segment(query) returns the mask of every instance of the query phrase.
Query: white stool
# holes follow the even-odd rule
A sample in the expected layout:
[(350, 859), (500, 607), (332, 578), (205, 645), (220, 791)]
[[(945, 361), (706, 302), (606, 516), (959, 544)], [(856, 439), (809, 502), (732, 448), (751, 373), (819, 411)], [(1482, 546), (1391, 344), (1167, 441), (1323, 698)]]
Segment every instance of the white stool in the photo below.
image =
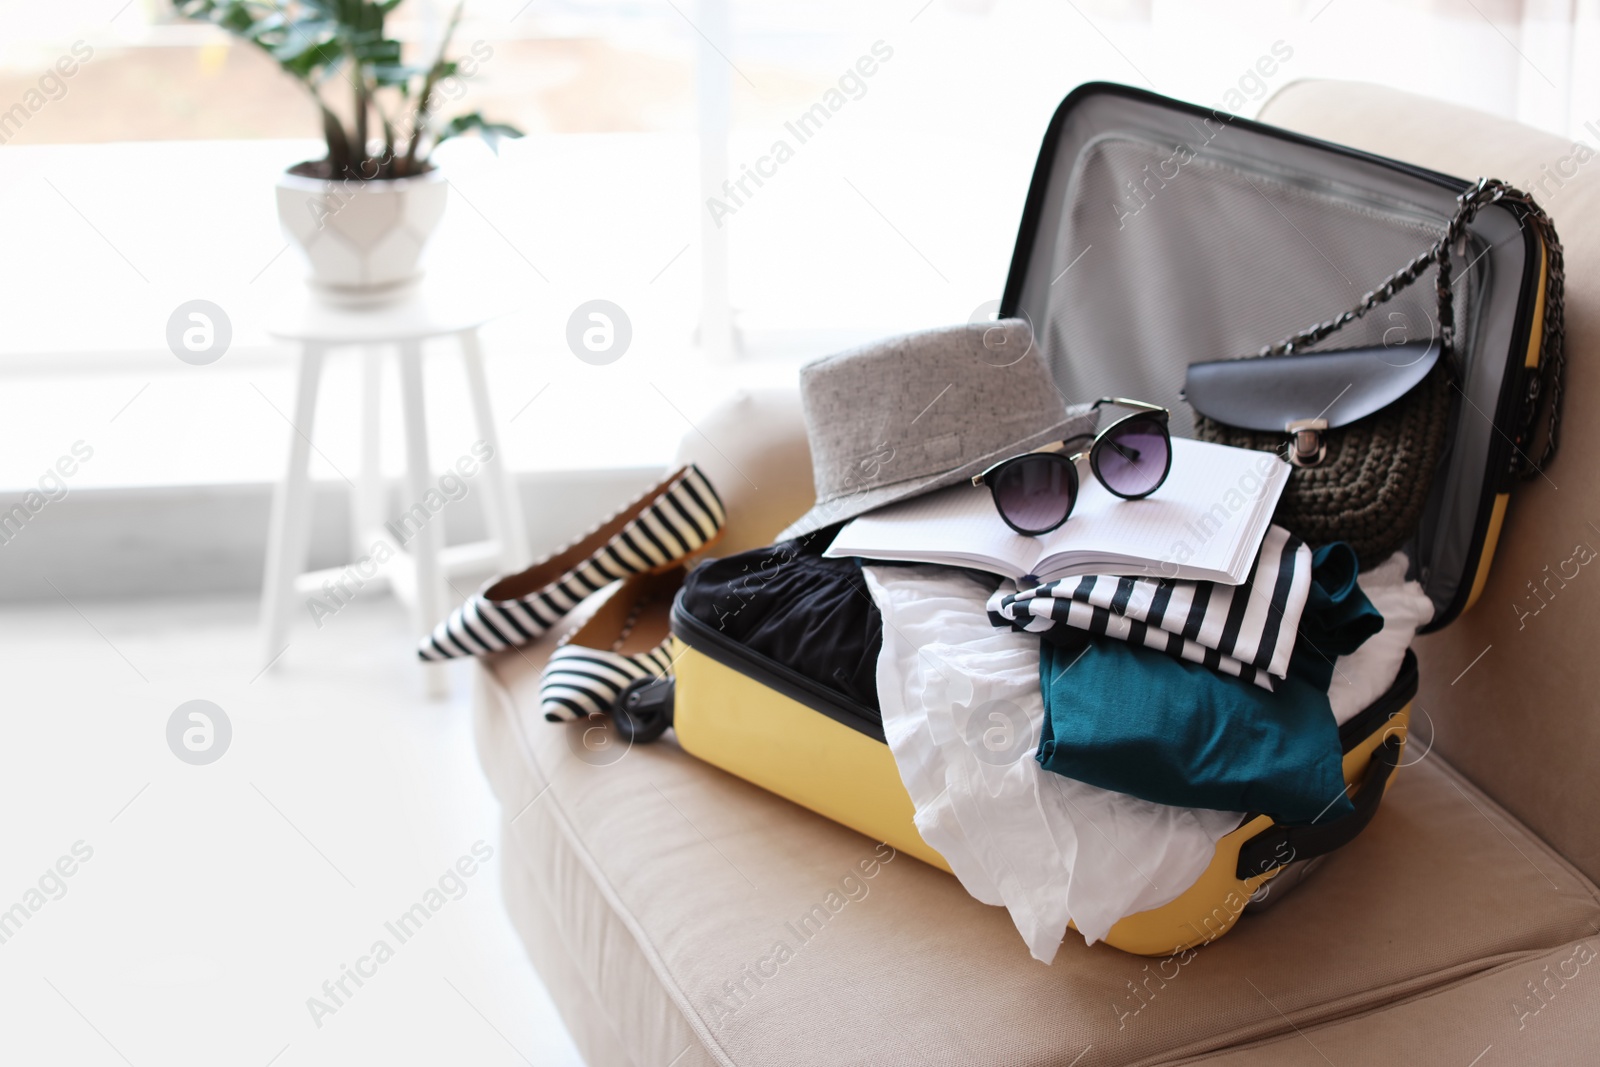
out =
[[(421, 523), (406, 545), (393, 545), (396, 554), (361, 585), (386, 584), (411, 608), (417, 636), (425, 635), (445, 616), (447, 577), (491, 566), (507, 572), (527, 565), (529, 552), (518, 498), (496, 433), (477, 330), (496, 313), (474, 298), (424, 284), (411, 293), (378, 307), (345, 307), (329, 304), (308, 293), (275, 315), (267, 330), (273, 337), (299, 344), (298, 375), (287, 471), (275, 491), (267, 551), (261, 620), (264, 663), (273, 664), (287, 651), (290, 615), (298, 596), (321, 594), (324, 583), (343, 576), (346, 568), (305, 573), (311, 517), (311, 435), (324, 358), (332, 348), (363, 347), (361, 469), (351, 501), (352, 562), (364, 561), (364, 552), (377, 541), (395, 542), (383, 529), (385, 495), (379, 443), (379, 394), (384, 346), (397, 348), (406, 446), (406, 490), (410, 502), (422, 502), (435, 487), (430, 467), (422, 379), (422, 342), (453, 335), (461, 346), (477, 433), (493, 452), (473, 480), (481, 489), (488, 540), (444, 548), (442, 514)], [(446, 679), (440, 664), (422, 664), (426, 689), (431, 698), (444, 695)]]

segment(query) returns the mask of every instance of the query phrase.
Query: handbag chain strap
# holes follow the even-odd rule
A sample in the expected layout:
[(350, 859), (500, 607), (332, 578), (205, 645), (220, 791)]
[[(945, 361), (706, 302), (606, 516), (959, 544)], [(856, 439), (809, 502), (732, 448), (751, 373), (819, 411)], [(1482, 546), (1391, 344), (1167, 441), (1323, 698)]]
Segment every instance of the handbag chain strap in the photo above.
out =
[[(1525, 480), (1538, 474), (1553, 460), (1559, 445), (1565, 366), (1564, 335), (1564, 259), (1562, 247), (1550, 217), (1530, 195), (1496, 179), (1482, 178), (1457, 197), (1457, 209), (1440, 239), (1368, 293), (1354, 307), (1260, 350), (1262, 357), (1291, 355), (1320, 341), (1389, 300), (1415, 282), (1430, 265), (1437, 263), (1436, 285), (1441, 351), (1446, 366), (1454, 371), (1456, 350), (1451, 249), (1459, 242), (1468, 225), (1484, 206), (1503, 201), (1520, 206), (1520, 222), (1531, 226), (1544, 246), (1547, 274), (1540, 363), (1536, 372), (1528, 375), (1524, 389), (1522, 418), (1516, 434), (1510, 473)], [(1548, 426), (1544, 450), (1536, 464), (1523, 449), (1531, 444), (1535, 418), (1548, 379)]]

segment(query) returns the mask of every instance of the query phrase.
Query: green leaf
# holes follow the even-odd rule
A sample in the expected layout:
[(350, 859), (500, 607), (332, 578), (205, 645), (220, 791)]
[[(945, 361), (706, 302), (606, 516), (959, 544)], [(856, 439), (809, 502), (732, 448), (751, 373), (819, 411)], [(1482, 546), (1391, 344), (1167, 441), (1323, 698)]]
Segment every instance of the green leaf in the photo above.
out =
[(273, 55), (282, 63), (294, 62), (307, 52), (319, 50), (324, 54), (338, 51), (334, 27), (327, 23), (316, 23), (309, 25), (301, 22), (288, 32), (282, 44), (272, 49)]
[(524, 137), (523, 131), (516, 127), (508, 124), (488, 122), (480, 112), (475, 111), (452, 118), (437, 135), (436, 144), (471, 131), (479, 134), (493, 151), (497, 152), (501, 139)]
[(388, 88), (397, 88), (403, 90), (402, 95), (406, 95), (410, 82), (426, 73), (425, 69), (415, 65), (396, 64), (398, 65), (374, 65), (370, 70), (376, 84)]
[(342, 62), (343, 55), (336, 42), (329, 41), (318, 44), (311, 48), (306, 49), (289, 59), (279, 59), (280, 65), (287, 71), (304, 80), (325, 81), (337, 73)]
[(368, 39), (358, 37), (348, 41), (352, 53), (366, 65), (397, 66), (402, 63), (402, 51), (400, 42), (379, 37)]

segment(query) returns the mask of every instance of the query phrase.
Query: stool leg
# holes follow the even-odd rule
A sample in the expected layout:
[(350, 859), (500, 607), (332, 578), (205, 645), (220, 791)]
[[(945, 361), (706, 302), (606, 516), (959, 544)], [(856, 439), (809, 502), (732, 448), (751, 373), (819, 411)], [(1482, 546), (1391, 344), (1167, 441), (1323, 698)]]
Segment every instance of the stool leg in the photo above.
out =
[(381, 380), (384, 354), (381, 346), (371, 345), (363, 349), (361, 385), (361, 470), (352, 499), (351, 516), (351, 559), (360, 560), (372, 549), (371, 538), (383, 523), (385, 486), (381, 463), (380, 431), (381, 419)]
[[(405, 423), (406, 455), (407, 507), (422, 502), (432, 488), (423, 392), (421, 343), (415, 339), (400, 342), (399, 372)], [(419, 637), (426, 634), (442, 619), (446, 600), (442, 564), (443, 516), (435, 516), (420, 525), (407, 548), (415, 569), (414, 616)], [(442, 698), (448, 690), (442, 664), (423, 664), (425, 692), (431, 698)]]
[(488, 389), (477, 329), (471, 329), (458, 333), (478, 436), (491, 450), (492, 458), (483, 464), (485, 521), (489, 537), (498, 544), (501, 569), (508, 572), (518, 570), (527, 565), (529, 552), (515, 480), (499, 441)]
[(263, 664), (272, 664), (286, 648), (289, 616), (294, 600), (294, 583), (305, 567), (311, 516), (311, 484), (309, 476), (310, 442), (325, 350), (321, 344), (306, 342), (301, 349), (287, 468), (284, 478), (275, 488), (266, 559), (262, 601), (261, 632)]

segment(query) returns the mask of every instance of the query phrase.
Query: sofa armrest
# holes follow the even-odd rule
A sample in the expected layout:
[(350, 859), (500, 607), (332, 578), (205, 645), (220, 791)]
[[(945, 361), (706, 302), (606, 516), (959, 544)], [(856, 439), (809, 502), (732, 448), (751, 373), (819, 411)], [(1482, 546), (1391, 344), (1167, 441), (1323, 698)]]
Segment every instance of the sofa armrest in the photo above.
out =
[(784, 389), (741, 390), (686, 432), (676, 453), (675, 465), (693, 461), (701, 467), (723, 500), (729, 518), (725, 534), (713, 551), (721, 557), (772, 543), (777, 534), (811, 507), (814, 497), (811, 460), (798, 392)]
[[(1600, 381), (1592, 356), (1600, 343), (1600, 167), (1581, 165), (1590, 156), (1565, 139), (1453, 105), (1371, 85), (1310, 80), (1286, 86), (1269, 101), (1262, 118), (1298, 131), (1472, 179), (1487, 175), (1511, 181), (1535, 195), (1556, 222), (1565, 250), (1566, 349), (1569, 359), (1561, 453), (1547, 474), (1517, 487), (1505, 519), (1494, 563), (1478, 605), (1447, 628), (1417, 640), (1422, 683), (1417, 702), (1437, 719), (1438, 751), (1594, 879), (1600, 879), (1600, 777), (1600, 719), (1586, 695), (1600, 688), (1592, 578), (1547, 578), (1581, 556), (1575, 545), (1600, 546), (1592, 502), (1600, 497), (1600, 423), (1588, 416), (1600, 398)], [(1462, 418), (1483, 418), (1467, 409)]]

